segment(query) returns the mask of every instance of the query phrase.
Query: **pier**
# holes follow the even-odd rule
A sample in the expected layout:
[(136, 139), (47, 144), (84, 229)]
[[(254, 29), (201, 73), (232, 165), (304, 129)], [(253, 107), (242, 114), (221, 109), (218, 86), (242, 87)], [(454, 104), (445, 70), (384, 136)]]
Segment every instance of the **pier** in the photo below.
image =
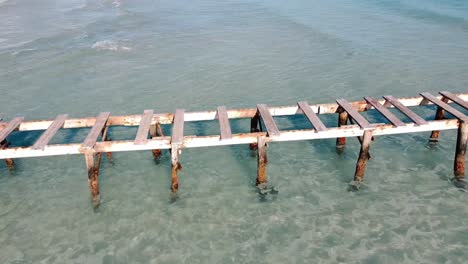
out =
[[(354, 137), (358, 139), (361, 145), (354, 173), (354, 182), (358, 185), (364, 180), (366, 165), (370, 157), (369, 151), (372, 142), (377, 136), (422, 132), (431, 132), (429, 141), (433, 143), (438, 141), (440, 131), (454, 129), (458, 130), (453, 169), (454, 181), (463, 182), (465, 173), (465, 159), (468, 136), (468, 118), (460, 109), (468, 110), (468, 93), (441, 92), (437, 95), (422, 93), (416, 97), (399, 98), (384, 96), (380, 99), (365, 96), (363, 101), (349, 102), (345, 99), (337, 99), (335, 103), (321, 104), (310, 104), (304, 100), (295, 105), (279, 107), (259, 104), (254, 108), (244, 109), (228, 109), (222, 105), (215, 110), (198, 112), (187, 112), (183, 109), (176, 109), (174, 113), (157, 113), (153, 110), (145, 110), (142, 114), (113, 116), (108, 112), (103, 112), (94, 117), (78, 118), (71, 118), (66, 114), (57, 115), (54, 120), (42, 120), (30, 121), (20, 117), (15, 117), (8, 121), (0, 121), (0, 159), (4, 159), (8, 169), (15, 169), (14, 159), (32, 157), (71, 155), (83, 155), (88, 172), (88, 179), (93, 205), (98, 206), (100, 201), (99, 178), (99, 170), (103, 153), (111, 160), (113, 152), (151, 150), (154, 157), (158, 159), (163, 149), (171, 152), (171, 191), (175, 193), (179, 190), (178, 171), (182, 168), (179, 159), (183, 149), (190, 148), (246, 144), (257, 153), (258, 168), (256, 184), (261, 188), (267, 188), (267, 150), (269, 142), (296, 141), (335, 138), (337, 152), (343, 152), (347, 138)], [(91, 128), (83, 143), (48, 144), (60, 129)], [(184, 123), (191, 122), (208, 121), (219, 120), (219, 135), (184, 135)], [(310, 128), (294, 130), (279, 130), (273, 117), (303, 115), (310, 121)], [(38, 131), (44, 131), (32, 146), (13, 147), (9, 136), (16, 131)], [(139, 127), (133, 140), (109, 140), (108, 131), (111, 126)], [(436, 105), (435, 119), (427, 121), (409, 108), (425, 105)], [(250, 132), (233, 134), (230, 125), (231, 119), (250, 119)], [(372, 123), (360, 113), (365, 111), (375, 111), (389, 123)], [(321, 121), (320, 115), (337, 114), (337, 127), (328, 127)], [(165, 135), (160, 126), (170, 124), (172, 128), (170, 135)], [(391, 111), (398, 111), (411, 121), (405, 123)]]

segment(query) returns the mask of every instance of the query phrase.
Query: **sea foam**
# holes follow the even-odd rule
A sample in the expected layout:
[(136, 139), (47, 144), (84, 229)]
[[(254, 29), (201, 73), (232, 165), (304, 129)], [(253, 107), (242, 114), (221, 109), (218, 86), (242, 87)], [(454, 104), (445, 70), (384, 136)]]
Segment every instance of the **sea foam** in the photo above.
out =
[(130, 51), (131, 49), (132, 48), (119, 44), (118, 42), (111, 40), (101, 40), (103, 41), (98, 41), (93, 44), (92, 47), (93, 49), (100, 50), (119, 51)]

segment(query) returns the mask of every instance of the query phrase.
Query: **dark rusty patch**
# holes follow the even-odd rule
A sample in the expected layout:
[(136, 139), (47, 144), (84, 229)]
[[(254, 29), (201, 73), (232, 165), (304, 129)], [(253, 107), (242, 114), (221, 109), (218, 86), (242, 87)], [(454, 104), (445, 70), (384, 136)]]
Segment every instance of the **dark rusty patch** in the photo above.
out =
[[(438, 142), (439, 134), (440, 136), (440, 131), (432, 131), (429, 141), (431, 143), (436, 143)], [(435, 116), (435, 120), (441, 120), (445, 118), (444, 115), (444, 111), (441, 107), (437, 107), (436, 115)]]
[(95, 207), (99, 206), (100, 201), (99, 182), (98, 177), (99, 179), (99, 168), (93, 167), (88, 170), (88, 179), (92, 202), (94, 206)]
[(153, 149), (152, 152), (153, 156), (155, 159), (159, 159), (161, 157), (162, 151), (159, 149)]
[(259, 137), (258, 140), (257, 161), (258, 168), (257, 170), (257, 174), (256, 185), (266, 184), (267, 182), (267, 167), (268, 159), (267, 157), (265, 137)]
[(458, 130), (457, 139), (456, 150), (454, 164), (454, 174), (456, 178), (460, 180), (464, 179), (465, 173), (465, 160), (466, 152), (468, 137), (468, 124), (464, 123), (460, 123)]
[[(336, 138), (336, 150), (338, 154), (342, 154), (344, 151), (344, 147), (346, 143), (346, 137)], [(348, 118), (348, 113), (344, 111), (342, 111), (339, 113), (338, 120), (338, 127), (344, 126), (347, 124)]]
[[(7, 158), (6, 160), (5, 158), (5, 163), (8, 169), (10, 170), (14, 170), (15, 168), (15, 163), (13, 159)], [(0, 149), (5, 149), (9, 147), (10, 145), (10, 143), (6, 140), (4, 140), (4, 141), (0, 143)]]
[(258, 149), (258, 144), (256, 143), (250, 143), (249, 146), (250, 150), (254, 151)]
[(369, 151), (370, 145), (371, 140), (372, 142), (372, 131), (365, 131), (362, 139), (360, 152), (359, 155), (358, 160), (356, 164), (356, 168), (355, 172), (354, 181), (358, 182), (362, 182), (364, 179), (365, 171), (367, 163), (367, 160), (370, 159)]

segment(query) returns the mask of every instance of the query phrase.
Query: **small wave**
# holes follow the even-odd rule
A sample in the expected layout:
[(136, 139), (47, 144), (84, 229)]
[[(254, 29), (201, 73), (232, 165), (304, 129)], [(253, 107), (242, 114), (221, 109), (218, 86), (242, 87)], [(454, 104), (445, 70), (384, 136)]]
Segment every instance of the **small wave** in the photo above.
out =
[(116, 7), (120, 7), (122, 3), (121, 2), (120, 0), (114, 0), (112, 4)]
[(120, 44), (118, 42), (110, 40), (102, 40), (104, 41), (99, 41), (95, 42), (92, 46), (93, 49), (100, 50), (119, 51), (128, 51), (132, 50), (131, 48)]
[(24, 49), (13, 51), (11, 54), (15, 56), (25, 53), (35, 51), (37, 50), (35, 49), (27, 48), (29, 49)]
[(9, 1), (10, 0), (0, 0), (0, 6), (1, 6)]

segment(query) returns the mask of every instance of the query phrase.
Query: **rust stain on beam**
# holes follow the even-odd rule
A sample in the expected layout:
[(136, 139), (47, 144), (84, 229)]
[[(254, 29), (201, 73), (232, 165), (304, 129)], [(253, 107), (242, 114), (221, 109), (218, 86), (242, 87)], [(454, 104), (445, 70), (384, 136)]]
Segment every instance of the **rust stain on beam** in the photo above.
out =
[[(348, 118), (348, 114), (346, 111), (342, 110), (343, 111), (339, 112), (338, 121), (338, 127), (342, 127), (347, 125)], [(346, 137), (338, 137), (336, 140), (336, 149), (338, 153), (339, 154), (343, 153), (346, 142)]]
[[(86, 165), (88, 173), (88, 183), (90, 190), (92, 203), (95, 208), (99, 207), (100, 203), (99, 177), (100, 168), (102, 157), (102, 152), (96, 152), (95, 149), (86, 149), (84, 154), (85, 158)], [(108, 134), (109, 127), (105, 126), (103, 130), (101, 131), (102, 141), (110, 141)], [(106, 152), (106, 155), (109, 161), (112, 161), (112, 152)]]
[[(251, 118), (250, 127), (250, 132), (252, 133), (256, 133), (261, 131), (261, 128), (259, 119), (259, 115), (258, 113), (253, 117)], [(257, 150), (258, 146), (258, 144), (257, 142), (253, 142), (249, 144), (250, 151), (251, 150)]]
[(460, 180), (464, 179), (465, 173), (465, 166), (466, 152), (468, 137), (468, 123), (460, 123), (457, 136), (456, 150), (454, 164), (454, 173), (456, 180)]
[(178, 146), (174, 144), (172, 147), (171, 152), (171, 190), (174, 194), (178, 191), (179, 187), (179, 182), (178, 173), (182, 168), (182, 167), (179, 161), (180, 150)]
[(370, 144), (372, 140), (372, 131), (367, 129), (364, 133), (359, 154), (358, 160), (356, 164), (355, 175), (353, 180), (357, 182), (361, 182), (365, 179), (364, 178), (367, 162), (370, 158), (369, 153)]
[(258, 137), (258, 141), (257, 158), (257, 175), (256, 184), (257, 186), (261, 185), (265, 185), (267, 182), (267, 165), (268, 161), (266, 148), (267, 148), (266, 140), (265, 136), (260, 136), (262, 137)]
[(88, 183), (91, 195), (91, 197), (92, 203), (94, 207), (98, 207), (100, 203), (99, 179), (99, 167), (97, 163), (101, 163), (99, 158), (97, 162), (96, 160), (96, 156), (95, 152), (89, 152), (85, 154), (85, 159), (88, 175)]
[[(158, 123), (155, 124), (150, 126), (150, 134), (152, 139), (154, 139), (158, 137), (165, 137), (160, 124)], [(161, 157), (162, 153), (161, 149), (152, 149), (153, 158), (158, 159)]]
[[(445, 116), (444, 109), (440, 107), (437, 107), (436, 115), (435, 116), (434, 120), (440, 120), (444, 119)], [(429, 141), (432, 143), (434, 143), (438, 142), (439, 134), (440, 136), (440, 131), (438, 130), (434, 130), (433, 132), (432, 130)]]
[[(15, 169), (15, 164), (13, 159), (11, 158), (6, 158), (5, 161), (5, 163), (8, 169), (11, 170)], [(6, 149), (8, 148), (9, 144), (7, 140), (3, 140), (3, 142), (0, 142), (0, 149)]]

